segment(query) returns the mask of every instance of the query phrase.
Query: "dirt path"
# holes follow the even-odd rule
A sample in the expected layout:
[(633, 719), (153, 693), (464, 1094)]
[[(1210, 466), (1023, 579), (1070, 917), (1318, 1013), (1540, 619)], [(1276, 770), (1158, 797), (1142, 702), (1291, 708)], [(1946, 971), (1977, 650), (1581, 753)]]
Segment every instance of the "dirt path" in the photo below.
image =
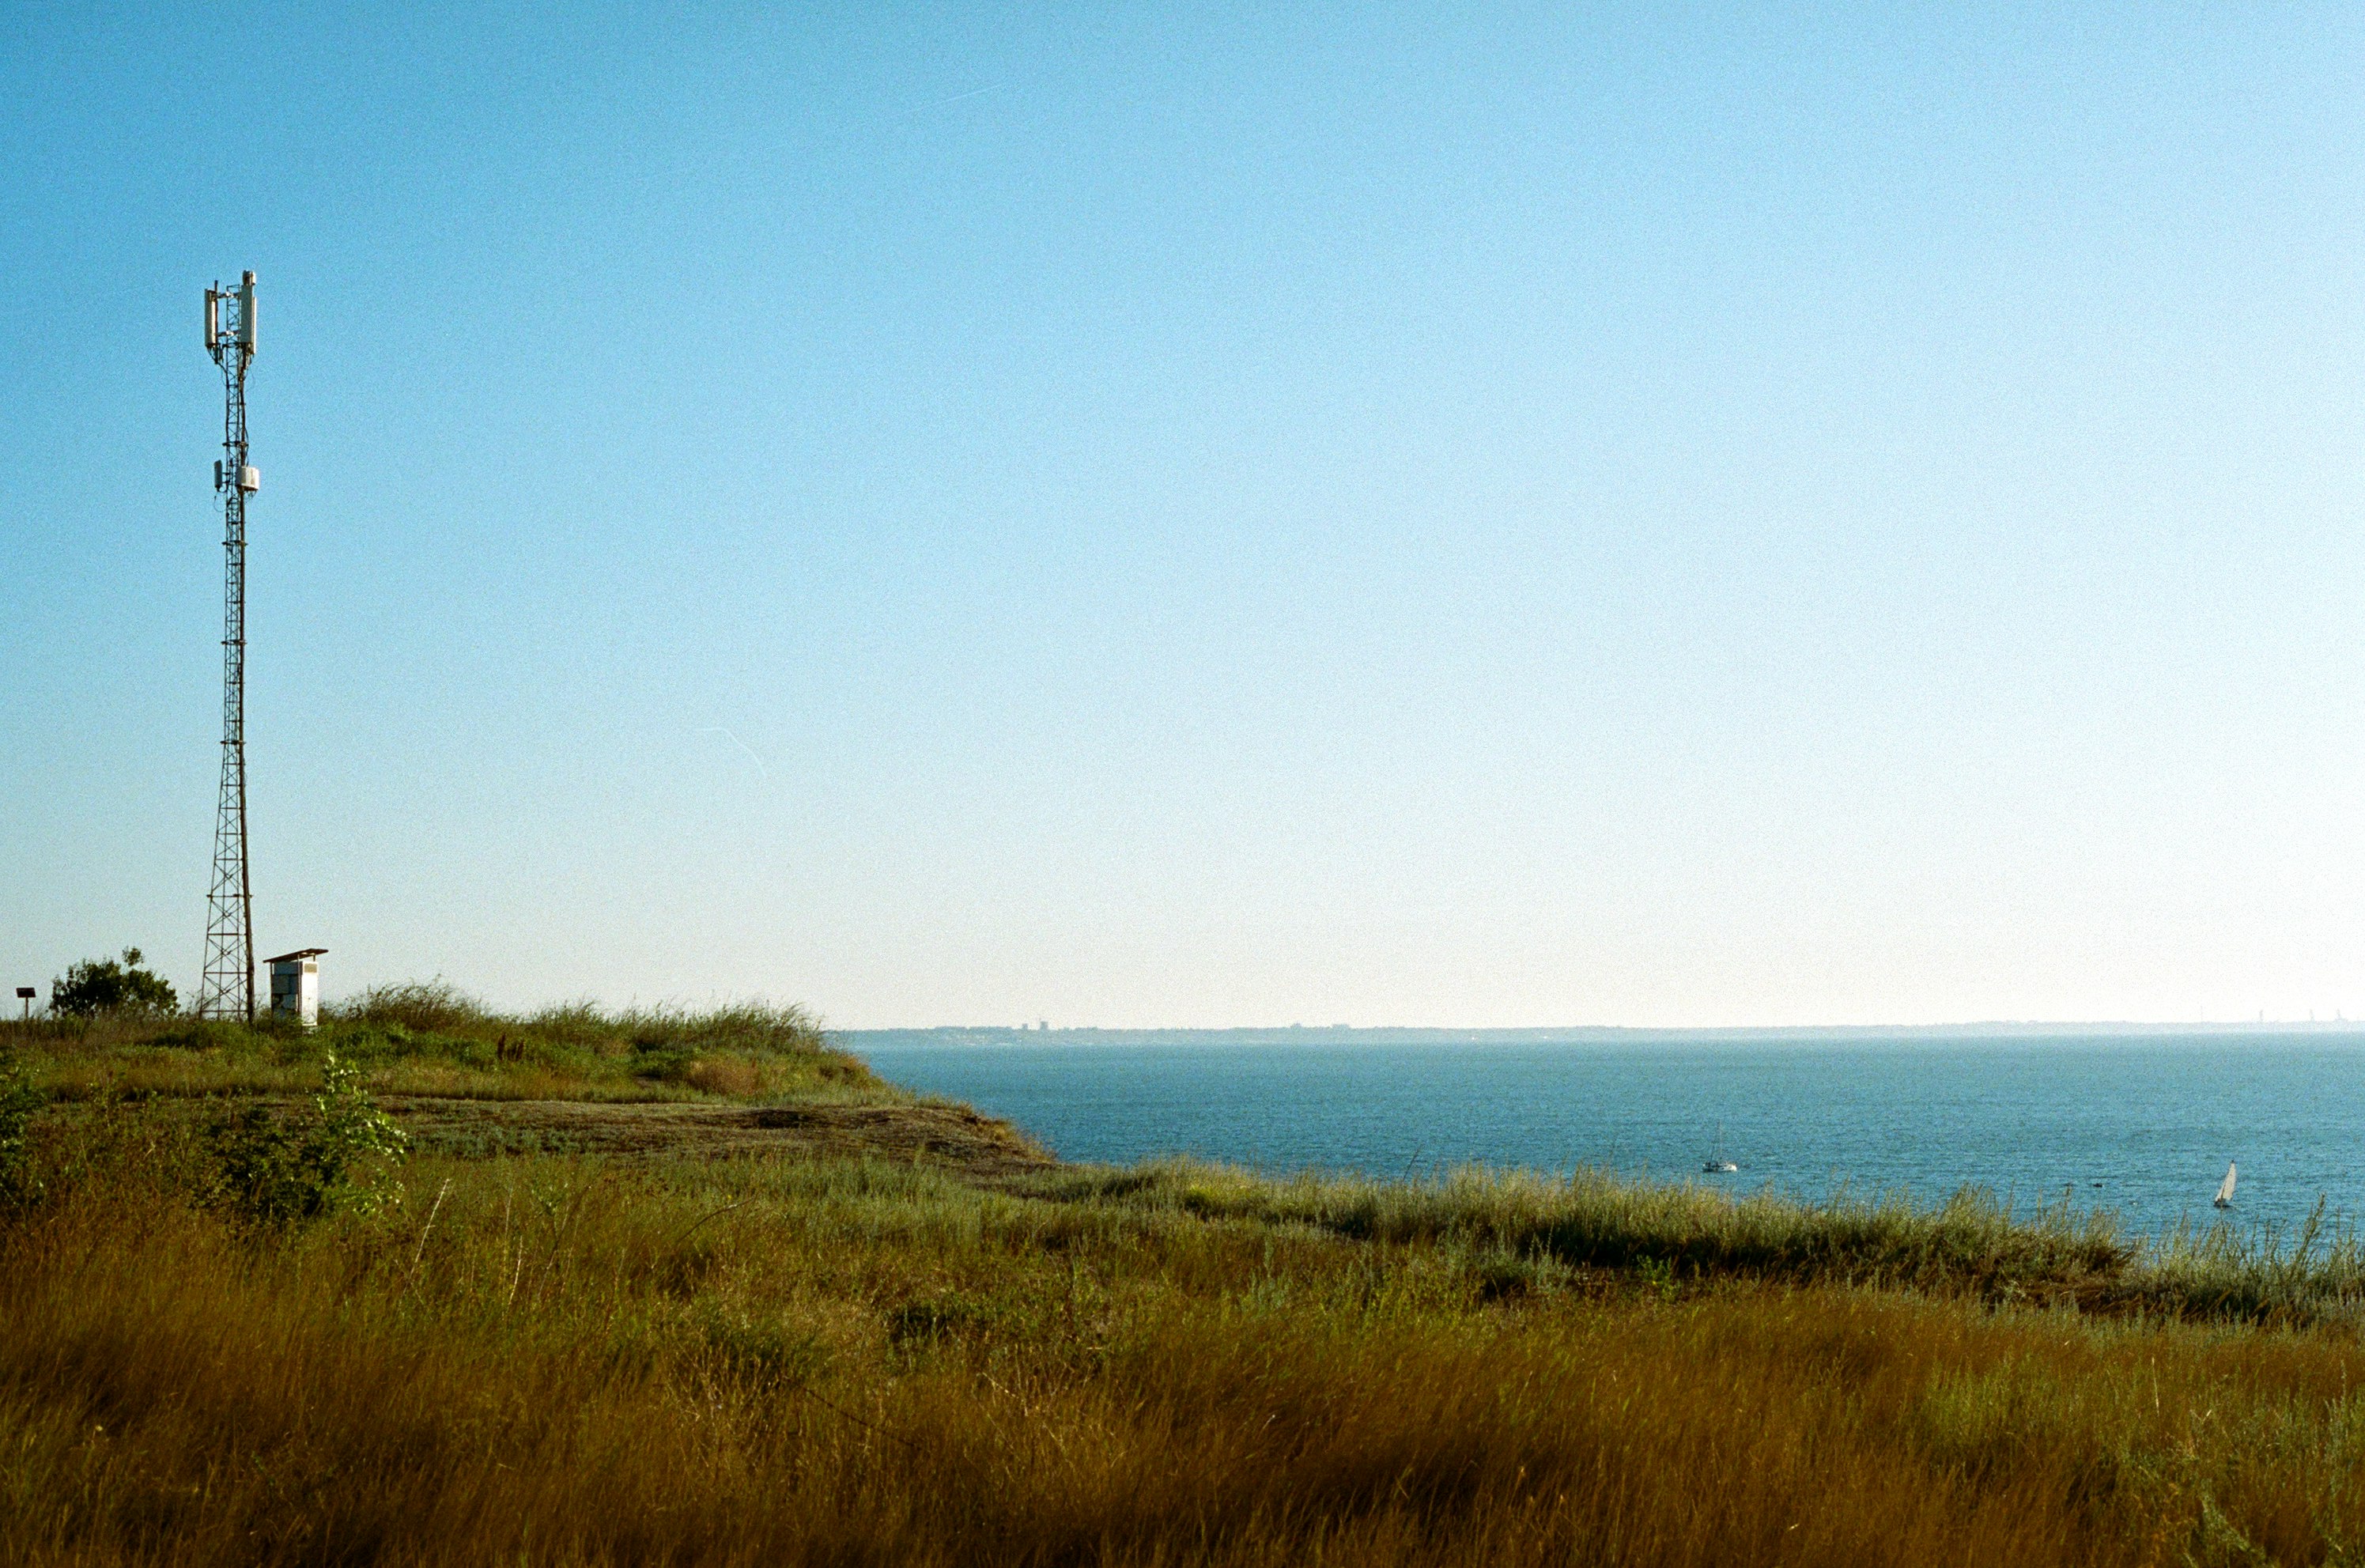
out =
[(995, 1180), (1051, 1169), (1057, 1162), (1008, 1124), (959, 1106), (797, 1104), (757, 1106), (720, 1103), (609, 1103), (555, 1101), (493, 1101), (388, 1095), (379, 1102), (414, 1137), (419, 1152), (473, 1159), (527, 1152), (594, 1153), (630, 1158), (701, 1158), (781, 1151), (840, 1157), (867, 1154), (904, 1162), (921, 1159), (957, 1167), (971, 1179)]

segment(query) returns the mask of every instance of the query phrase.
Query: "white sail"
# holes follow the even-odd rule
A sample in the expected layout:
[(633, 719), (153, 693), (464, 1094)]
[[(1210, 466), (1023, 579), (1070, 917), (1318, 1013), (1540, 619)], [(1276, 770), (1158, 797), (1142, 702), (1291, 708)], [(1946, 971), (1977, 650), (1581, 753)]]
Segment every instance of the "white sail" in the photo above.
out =
[(2214, 1206), (2221, 1208), (2232, 1206), (2236, 1179), (2236, 1170), (2234, 1162), (2229, 1161), (2228, 1169), (2214, 1200)]
[(1703, 1164), (1703, 1171), (1709, 1173), (1730, 1173), (1737, 1171), (1738, 1166), (1729, 1159), (1725, 1152), (1723, 1124), (1720, 1123), (1714, 1153)]

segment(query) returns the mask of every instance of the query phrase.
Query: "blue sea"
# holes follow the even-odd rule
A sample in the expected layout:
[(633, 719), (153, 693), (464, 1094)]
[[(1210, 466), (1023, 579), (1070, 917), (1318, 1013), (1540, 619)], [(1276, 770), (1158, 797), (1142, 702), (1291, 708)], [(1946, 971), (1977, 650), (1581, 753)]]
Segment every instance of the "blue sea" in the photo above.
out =
[[(1608, 1032), (1424, 1037), (1413, 1031), (1191, 1032), (873, 1031), (837, 1036), (890, 1080), (1011, 1118), (1069, 1159), (1115, 1163), (1180, 1153), (1282, 1173), (1309, 1169), (1399, 1177), (1471, 1163), (1557, 1170), (1583, 1163), (1653, 1179), (1703, 1181), (1817, 1198), (1841, 1189), (1936, 1200), (1969, 1184), (2026, 1207), (2070, 1197), (2075, 1206), (2113, 1209), (2135, 1231), (2216, 1218), (2209, 1201), (2230, 1159), (2240, 1166), (2234, 1219), (2291, 1226), (2323, 1198), (2336, 1215), (2365, 1216), (2365, 1031), (2266, 1029), (2207, 1033)], [(1738, 1174), (1707, 1177), (1700, 1166), (1721, 1139)]]

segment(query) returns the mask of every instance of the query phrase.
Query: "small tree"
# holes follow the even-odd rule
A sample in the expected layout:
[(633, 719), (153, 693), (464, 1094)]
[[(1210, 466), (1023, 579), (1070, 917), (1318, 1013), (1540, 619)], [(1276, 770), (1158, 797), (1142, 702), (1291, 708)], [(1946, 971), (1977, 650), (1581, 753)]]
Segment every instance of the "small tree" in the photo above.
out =
[(50, 1005), (54, 1014), (88, 1018), (102, 1013), (121, 1010), (172, 1012), (178, 1006), (175, 991), (169, 982), (142, 966), (142, 954), (137, 946), (125, 948), (120, 960), (91, 960), (73, 965), (62, 979), (53, 980)]

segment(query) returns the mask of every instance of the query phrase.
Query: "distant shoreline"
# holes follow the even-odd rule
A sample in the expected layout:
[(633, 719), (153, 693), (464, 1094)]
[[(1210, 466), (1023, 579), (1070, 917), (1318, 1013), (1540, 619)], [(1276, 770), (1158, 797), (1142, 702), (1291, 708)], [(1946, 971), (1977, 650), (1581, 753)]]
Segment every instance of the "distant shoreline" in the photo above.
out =
[(2365, 1019), (2320, 1022), (2157, 1023), (2054, 1023), (2005, 1021), (1964, 1024), (1754, 1026), (1701, 1028), (1595, 1026), (1460, 1029), (1415, 1026), (1301, 1025), (1197, 1029), (944, 1025), (916, 1028), (826, 1029), (826, 1036), (848, 1049), (902, 1046), (1058, 1045), (1083, 1046), (1468, 1045), (1639, 1045), (1956, 1043), (2044, 1040), (2223, 1039), (2299, 1036), (2365, 1039)]

